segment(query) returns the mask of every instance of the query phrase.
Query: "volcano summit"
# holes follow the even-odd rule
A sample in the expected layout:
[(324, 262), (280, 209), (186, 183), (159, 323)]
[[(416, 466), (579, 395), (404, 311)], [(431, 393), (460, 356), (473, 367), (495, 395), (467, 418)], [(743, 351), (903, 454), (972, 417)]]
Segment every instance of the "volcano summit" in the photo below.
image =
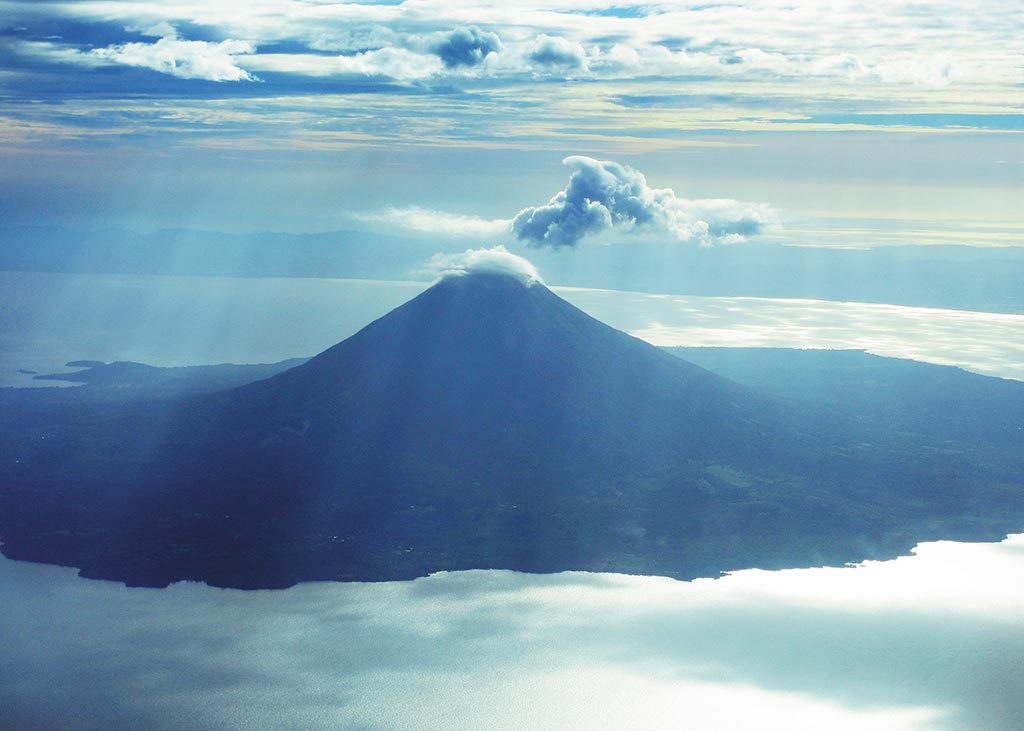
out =
[(588, 570), (698, 577), (738, 568), (836, 564), (898, 554), (927, 538), (1002, 537), (1023, 515), (1021, 454), (967, 438), (954, 450), (929, 436), (861, 414), (770, 397), (706, 371), (590, 318), (531, 277), (499, 270), (452, 273), (414, 299), (307, 362), (270, 378), (222, 392), (167, 399), (57, 407), (33, 411), (14, 428), (4, 419), (0, 529), (7, 557), (76, 566), (83, 575), (157, 587), (185, 579), (243, 588), (285, 587), (302, 580), (402, 580), (442, 570), (496, 568), (532, 571)]

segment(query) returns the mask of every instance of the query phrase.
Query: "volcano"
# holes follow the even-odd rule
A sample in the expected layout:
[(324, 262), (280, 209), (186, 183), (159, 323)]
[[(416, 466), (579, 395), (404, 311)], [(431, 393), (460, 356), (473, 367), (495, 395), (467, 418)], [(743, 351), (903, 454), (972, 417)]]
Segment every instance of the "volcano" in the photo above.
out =
[[(690, 579), (739, 568), (823, 565), (895, 555), (926, 539), (981, 534), (1001, 537), (1021, 509), (1019, 459), (997, 467), (963, 451), (953, 452), (847, 414), (770, 397), (720, 377), (592, 319), (539, 283), (506, 274), (481, 272), (444, 278), (422, 294), (307, 362), (273, 377), (224, 392), (160, 401), (101, 405), (48, 420), (5, 451), (0, 523), (6, 556), (76, 566), (83, 575), (154, 587), (185, 579), (241, 588), (285, 587), (304, 580), (404, 580), (442, 570), (493, 568), (538, 572), (579, 570), (658, 574)], [(54, 446), (38, 449), (40, 428)]]

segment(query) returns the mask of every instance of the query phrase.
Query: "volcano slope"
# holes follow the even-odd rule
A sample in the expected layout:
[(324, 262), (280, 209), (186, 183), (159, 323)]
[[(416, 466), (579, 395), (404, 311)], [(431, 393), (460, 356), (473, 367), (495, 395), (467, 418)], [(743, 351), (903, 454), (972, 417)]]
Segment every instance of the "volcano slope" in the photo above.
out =
[(884, 418), (885, 410), (821, 406), (770, 396), (724, 379), (594, 320), (541, 285), (503, 274), (450, 276), (314, 359), (270, 378), (222, 392), (151, 400), (39, 405), (26, 395), (0, 421), (0, 532), (7, 557), (76, 566), (82, 575), (156, 587), (184, 579), (240, 588), (285, 587), (304, 580), (402, 580), (441, 570), (497, 568), (537, 572), (587, 570), (697, 577), (747, 567), (774, 568), (834, 564), (898, 555), (924, 539), (999, 539), (1024, 521), (1024, 468), (1019, 410), (1002, 408), (1000, 422), (953, 435), (908, 426), (908, 418)]

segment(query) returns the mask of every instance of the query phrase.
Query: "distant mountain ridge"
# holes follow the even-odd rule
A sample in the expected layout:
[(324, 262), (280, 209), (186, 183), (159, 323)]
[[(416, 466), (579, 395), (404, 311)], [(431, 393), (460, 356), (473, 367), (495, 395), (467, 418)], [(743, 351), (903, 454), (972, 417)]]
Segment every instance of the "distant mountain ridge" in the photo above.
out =
[[(982, 247), (953, 245), (895, 246), (860, 249), (833, 249), (760, 243), (707, 248), (682, 246), (670, 243), (582, 247), (569, 259), (557, 251), (531, 249), (530, 257), (547, 275), (548, 281), (562, 285), (690, 295), (802, 298), (866, 302), (1011, 313), (1024, 312), (1024, 299), (1017, 274), (1024, 269), (1024, 246)], [(184, 229), (172, 229), (143, 233), (120, 230), (73, 230), (54, 227), (0, 227), (0, 270), (24, 271), (192, 275), (318, 277), (405, 279), (415, 277), (423, 260), (436, 251), (458, 252), (463, 246), (447, 237), (425, 235), (385, 236), (355, 230), (297, 234), (270, 232), (244, 234)], [(379, 256), (384, 247), (389, 256)]]
[(688, 579), (737, 568), (818, 565), (894, 555), (930, 538), (1000, 537), (1024, 520), (1021, 453), (994, 454), (967, 439), (954, 450), (934, 435), (894, 429), (870, 418), (772, 397), (723, 378), (596, 321), (538, 284), (527, 286), (510, 276), (477, 273), (443, 280), (358, 333), (294, 369), (227, 391), (178, 399), (68, 411), (10, 439), (3, 452), (0, 526), (7, 556), (77, 565), (85, 575), (159, 587), (183, 578), (248, 588), (285, 586), (314, 579), (371, 580), (410, 578), (439, 570), (502, 568), (530, 571), (586, 570), (665, 574)]

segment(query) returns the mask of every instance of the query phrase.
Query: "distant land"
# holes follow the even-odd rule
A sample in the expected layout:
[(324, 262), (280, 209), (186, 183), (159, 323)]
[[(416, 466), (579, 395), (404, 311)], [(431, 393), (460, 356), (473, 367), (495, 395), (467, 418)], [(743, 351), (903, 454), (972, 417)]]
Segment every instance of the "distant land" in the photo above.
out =
[(726, 378), (604, 325), (538, 285), (495, 273), (447, 278), (331, 349), (262, 380), (210, 391), (203, 387), (229, 376), (239, 384), (264, 374), (234, 366), (158, 370), (139, 364), (103, 364), (84, 374), (81, 389), (0, 389), (0, 537), (10, 558), (75, 566), (86, 576), (154, 587), (186, 579), (239, 588), (276, 588), (311, 580), (394, 580), (445, 570), (500, 568), (537, 572), (591, 570), (693, 578), (735, 569), (830, 565), (898, 555), (927, 539), (997, 540), (1024, 524), (1024, 383), (852, 352), (780, 351), (761, 353), (702, 349), (680, 353), (732, 376)]
[[(675, 294), (815, 299), (868, 302), (1007, 313), (1024, 313), (1024, 293), (1017, 274), (1024, 269), (1024, 246), (997, 248), (945, 245), (836, 249), (754, 243), (704, 248), (674, 244), (634, 243), (588, 246), (569, 251), (530, 249), (509, 242), (510, 250), (528, 254), (550, 284)], [(51, 227), (0, 227), (0, 270), (54, 272), (210, 275), (255, 277), (272, 276), (407, 279), (422, 278), (422, 262), (437, 251), (458, 252), (465, 244), (447, 237), (416, 235), (401, 237), (349, 231), (303, 234), (275, 233), (233, 234), (187, 229), (164, 230), (143, 234), (120, 230), (74, 230)], [(388, 258), (377, 255), (383, 247), (389, 252)]]
[(229, 364), (177, 367), (159, 367), (133, 362), (71, 361), (66, 366), (80, 368), (84, 370), (36, 375), (33, 380), (87, 384), (92, 387), (86, 392), (92, 396), (114, 396), (121, 398), (153, 397), (213, 391), (231, 388), (264, 379), (305, 362), (305, 358), (295, 358), (271, 364)]

